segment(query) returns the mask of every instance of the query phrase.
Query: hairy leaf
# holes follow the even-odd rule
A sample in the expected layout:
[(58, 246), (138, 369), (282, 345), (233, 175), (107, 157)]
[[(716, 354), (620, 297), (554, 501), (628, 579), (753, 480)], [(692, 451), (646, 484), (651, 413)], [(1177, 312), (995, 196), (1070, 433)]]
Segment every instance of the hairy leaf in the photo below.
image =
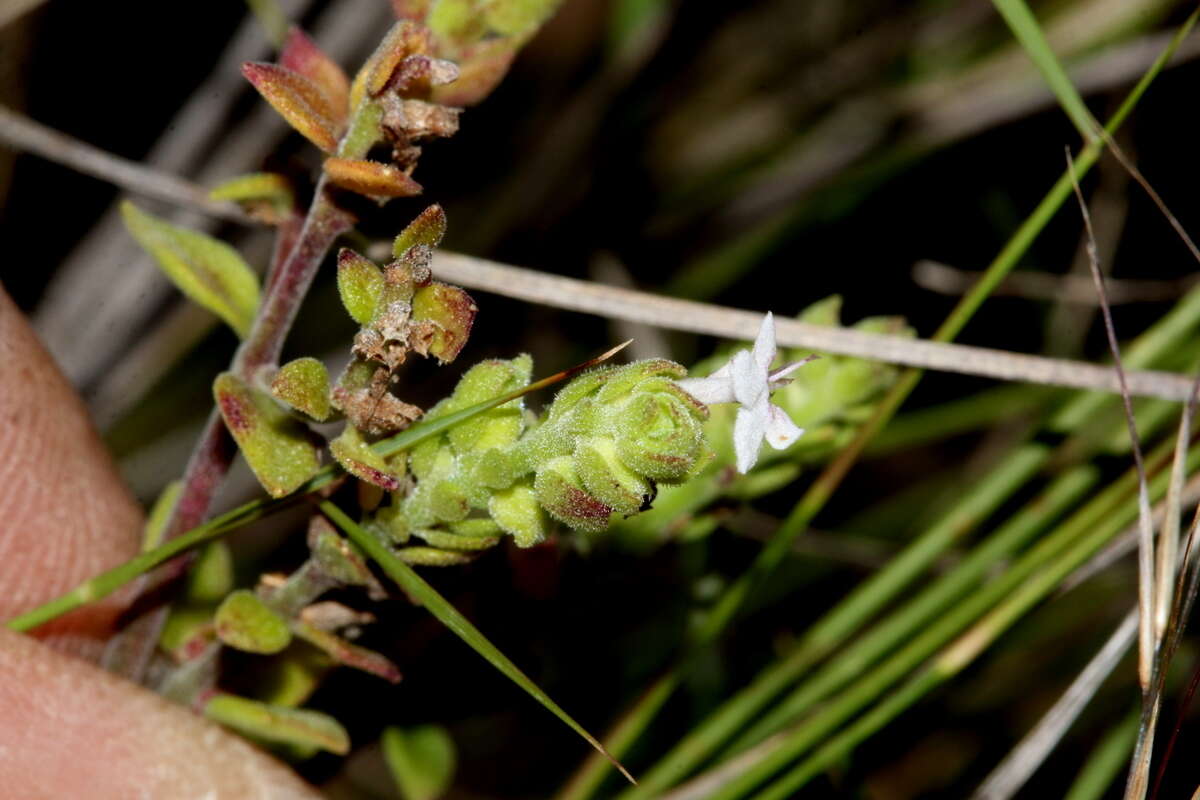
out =
[(242, 337), (247, 335), (253, 323), (259, 302), (259, 285), (257, 277), (235, 249), (224, 243), (207, 235), (177, 227), (142, 211), (128, 201), (120, 207), (127, 228), (143, 248), (152, 255), (169, 279), (190, 299), (220, 317)]

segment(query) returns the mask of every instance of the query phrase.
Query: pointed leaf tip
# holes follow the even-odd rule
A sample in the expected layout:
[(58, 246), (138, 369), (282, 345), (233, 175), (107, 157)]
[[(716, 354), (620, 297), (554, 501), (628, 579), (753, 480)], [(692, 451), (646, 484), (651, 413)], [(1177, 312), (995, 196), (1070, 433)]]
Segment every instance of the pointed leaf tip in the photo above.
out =
[(432, 249), (436, 248), (441, 242), (446, 232), (447, 222), (445, 213), (440, 205), (435, 204), (428, 207), (411, 222), (395, 239), (393, 245), (393, 254), (395, 258), (402, 258), (408, 250), (417, 245), (424, 245)]
[(236, 250), (224, 243), (207, 235), (175, 226), (142, 211), (131, 202), (125, 200), (120, 207), (126, 227), (137, 241), (154, 259), (174, 285), (193, 301), (221, 318), (243, 338), (247, 335), (253, 323), (259, 303), (259, 287), (258, 278)]
[(344, 71), (306, 34), (299, 27), (291, 27), (279, 58), (279, 65), (291, 70), (307, 78), (327, 95), (331, 108), (341, 110), (343, 122), (348, 116), (349, 108), (350, 81)]
[(243, 74), (275, 110), (295, 129), (324, 151), (334, 153), (345, 119), (345, 109), (335, 107), (322, 89), (306, 77), (290, 69), (273, 64), (258, 62), (246, 62), (242, 68)]
[(324, 161), (323, 168), (330, 181), (341, 188), (370, 197), (387, 198), (415, 196), (422, 192), (422, 187), (404, 171), (392, 165), (369, 160), (332, 157)]

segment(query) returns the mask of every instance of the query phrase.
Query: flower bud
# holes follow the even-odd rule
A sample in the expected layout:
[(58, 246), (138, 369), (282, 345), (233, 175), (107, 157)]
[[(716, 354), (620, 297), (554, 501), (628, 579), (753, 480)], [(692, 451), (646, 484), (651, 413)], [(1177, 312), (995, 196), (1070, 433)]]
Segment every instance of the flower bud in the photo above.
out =
[(601, 532), (607, 528), (613, 508), (589, 493), (575, 470), (572, 456), (559, 456), (541, 466), (536, 473), (534, 486), (538, 502), (555, 518), (573, 528), (587, 532)]
[(608, 437), (596, 437), (581, 441), (574, 453), (574, 466), (588, 492), (620, 514), (627, 515), (636, 514), (655, 493), (652, 483), (642, 478), (621, 461), (615, 441)]

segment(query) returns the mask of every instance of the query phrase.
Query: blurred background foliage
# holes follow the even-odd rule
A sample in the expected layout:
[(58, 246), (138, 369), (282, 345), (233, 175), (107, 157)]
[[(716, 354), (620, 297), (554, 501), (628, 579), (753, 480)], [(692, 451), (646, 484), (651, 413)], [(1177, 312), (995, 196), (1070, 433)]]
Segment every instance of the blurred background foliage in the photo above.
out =
[[(551, 272), (790, 316), (839, 293), (842, 321), (896, 315), (927, 337), (1063, 169), (1063, 147), (1079, 138), (987, 0), (844, 3), (814, 0), (679, 4), (660, 0), (567, 0), (491, 98), (463, 114), (460, 134), (427, 147), (417, 174), (426, 196), (392, 203), (364, 218), (360, 245), (387, 240), (430, 201), (443, 204), (450, 222), (445, 248)], [(135, 492), (148, 503), (178, 471), (211, 404), (208, 388), (236, 345), (232, 335), (184, 305), (122, 232), (104, 228), (118, 190), (60, 166), (0, 149), (2, 278), (84, 395)], [(721, 496), (707, 522), (683, 537), (645, 529), (653, 515), (607, 537), (571, 536), (527, 552), (509, 548), (433, 576), (440, 590), (584, 725), (597, 733), (674, 657), (684, 632), (720, 589), (747, 566), (833, 447), (816, 448), (758, 491)], [(270, 52), (241, 3), (230, 0), (183, 9), (146, 0), (105, 4), (50, 1), (0, 30), (0, 100), (55, 128), (133, 160), (146, 160), (207, 185), (254, 168), (284, 172), (308, 192), (316, 156), (241, 83), (227, 46)], [(1007, 453), (1060, 394), (931, 373), (728, 636), (709, 652), (627, 760), (636, 773), (763, 668), (782, 646), (886, 561)], [(377, 740), (384, 725), (446, 724), (458, 750), (459, 771), (448, 797), (548, 797), (586, 753), (585, 746), (419, 610), (393, 599), (361, 640), (397, 663), (406, 678), (395, 687), (351, 671), (334, 672), (309, 704), (335, 714), (359, 746), (347, 761), (319, 754), (297, 768), (338, 797), (386, 796), (390, 790)], [(1070, 682), (1133, 600), (1134, 569), (1127, 558), (1022, 621), (966, 673), (879, 733), (808, 789), (807, 797), (965, 797)], [(1053, 0), (1032, 6), (1097, 117), (1105, 117), (1160, 50), (1192, 4), (1149, 0)], [(961, 338), (971, 344), (1092, 359), (1106, 356), (1093, 306), (1064, 302), (1063, 274), (1083, 275), (1077, 216), (1062, 212), (1025, 256), (1018, 277), (1048, 276), (1048, 287), (1015, 281), (985, 305)], [(1103, 259), (1132, 294), (1114, 312), (1123, 339), (1159, 319), (1190, 281), (1196, 265), (1120, 168), (1106, 159), (1087, 182)], [(1192, 35), (1118, 137), (1187, 228), (1193, 227), (1198, 170), (1191, 119), (1200, 42)], [(481, 311), (460, 364), (530, 352), (538, 375), (576, 363), (630, 332), (621, 324), (475, 292)], [(1061, 796), (1102, 736), (1134, 708), (1132, 666), (1124, 663), (1026, 792), (1029, 797)], [(383, 0), (297, 0), (283, 6), (347, 66), (361, 60), (385, 31), (390, 12)], [(289, 345), (289, 355), (344, 353), (355, 326), (338, 308), (332, 268), (322, 272)], [(283, 540), (293, 519), (263, 522), (233, 539), (245, 577), (301, 556), (299, 538)], [(638, 330), (640, 352), (695, 363), (720, 345), (707, 338)], [(406, 397), (426, 408), (451, 390), (461, 370), (418, 364), (405, 374)], [(261, 268), (269, 252), (265, 232), (208, 221)], [(1168, 768), (1164, 798), (1194, 790), (1197, 777), (1180, 757)], [(225, 490), (225, 503), (252, 496), (256, 487), (243, 469)], [(1161, 366), (1182, 370), (1197, 357), (1190, 342)], [(954, 424), (942, 404), (956, 402), (971, 416)], [(1033, 495), (1022, 491), (999, 509), (1001, 519)], [(1128, 466), (1119, 457), (1096, 462), (1107, 476)], [(1189, 753), (1197, 731), (1186, 725), (1176, 752)], [(943, 571), (963, 556), (953, 548), (933, 569)]]

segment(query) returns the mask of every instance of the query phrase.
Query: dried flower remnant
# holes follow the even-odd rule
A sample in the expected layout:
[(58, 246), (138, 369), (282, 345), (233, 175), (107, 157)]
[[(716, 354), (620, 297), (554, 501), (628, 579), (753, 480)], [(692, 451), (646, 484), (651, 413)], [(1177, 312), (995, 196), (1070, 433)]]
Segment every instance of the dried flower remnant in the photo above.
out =
[(740, 350), (722, 367), (707, 377), (678, 380), (679, 386), (704, 404), (739, 403), (734, 430), (734, 440), (738, 471), (745, 475), (757, 461), (760, 445), (764, 439), (776, 450), (785, 449), (795, 442), (804, 431), (793, 423), (784, 410), (770, 402), (770, 393), (789, 383), (786, 377), (812, 358), (787, 364), (773, 371), (769, 368), (777, 354), (773, 316), (769, 311), (763, 321), (752, 350)]
[[(398, 21), (353, 81), (300, 30), (292, 29), (277, 64), (251, 62), (243, 65), (243, 74), (288, 123), (328, 155), (323, 167), (326, 178), (335, 186), (384, 202), (391, 198), (418, 195), (423, 188), (410, 176), (421, 153), (420, 142), (457, 133), (459, 109), (432, 102), (432, 90), (458, 79), (457, 65), (431, 55), (430, 32), (412, 21)], [(389, 162), (367, 158), (372, 149), (383, 142), (391, 147)]]

